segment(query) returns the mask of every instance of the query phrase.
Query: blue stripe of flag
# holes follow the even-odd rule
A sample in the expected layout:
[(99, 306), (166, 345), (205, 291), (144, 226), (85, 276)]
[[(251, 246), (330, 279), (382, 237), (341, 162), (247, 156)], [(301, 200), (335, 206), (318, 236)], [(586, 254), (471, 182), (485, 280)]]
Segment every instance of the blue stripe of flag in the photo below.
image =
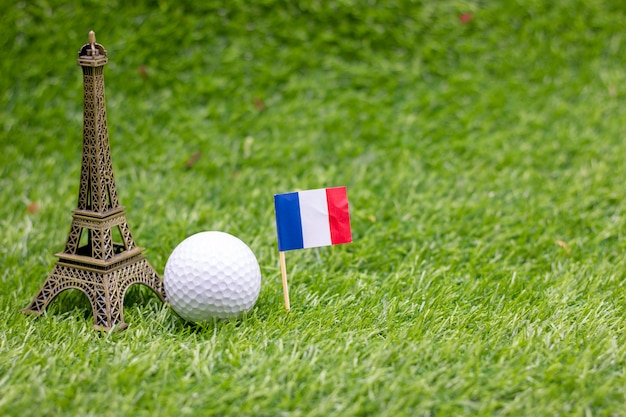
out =
[(279, 251), (284, 251), (298, 249), (302, 249), (304, 246), (303, 239), (299, 197), (297, 192), (291, 192), (293, 193), (278, 194), (274, 196)]

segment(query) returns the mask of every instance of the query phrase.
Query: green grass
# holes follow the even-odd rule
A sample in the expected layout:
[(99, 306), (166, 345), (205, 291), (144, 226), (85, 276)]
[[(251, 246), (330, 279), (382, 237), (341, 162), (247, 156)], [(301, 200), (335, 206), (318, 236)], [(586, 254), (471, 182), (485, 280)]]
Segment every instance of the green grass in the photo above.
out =
[[(177, 415), (358, 416), (537, 415), (626, 416), (626, 291), (625, 287), (626, 167), (626, 13), (620, 0), (582, 0), (330, 2), (235, 1), (216, 6), (196, 6), (191, 2), (71, 2), (33, 1), (0, 4), (0, 230), (0, 415)], [(81, 153), (82, 79), (75, 59), (91, 28), (110, 53), (105, 72), (109, 130), (118, 191), (135, 239), (160, 273), (172, 249), (187, 236), (203, 230), (222, 230), (240, 237), (256, 254), (264, 277), (259, 301), (247, 317), (193, 326), (182, 321), (145, 288), (135, 286), (125, 299), (126, 332), (107, 334), (95, 332), (88, 302), (81, 293), (63, 292), (40, 319), (20, 313), (39, 289), (65, 242), (77, 196)], [(335, 185), (348, 185), (354, 244), (288, 253), (292, 312), (284, 314), (272, 201), (274, 193)], [(198, 151), (202, 156), (189, 168), (185, 163)], [(472, 14), (469, 23), (459, 21), (462, 13)]]

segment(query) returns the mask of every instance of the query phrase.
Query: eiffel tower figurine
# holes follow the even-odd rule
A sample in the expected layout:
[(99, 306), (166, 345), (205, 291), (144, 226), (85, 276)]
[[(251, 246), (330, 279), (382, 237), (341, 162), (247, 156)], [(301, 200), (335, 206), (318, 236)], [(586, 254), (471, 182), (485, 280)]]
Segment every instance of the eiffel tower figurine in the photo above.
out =
[(77, 289), (85, 293), (91, 304), (96, 329), (107, 331), (113, 329), (121, 330), (127, 327), (123, 317), (123, 300), (128, 287), (137, 283), (148, 286), (164, 301), (163, 281), (142, 253), (144, 248), (136, 246), (127, 223), (124, 206), (119, 204), (112, 167), (107, 126), (104, 88), (103, 67), (108, 62), (106, 49), (95, 41), (95, 33), (91, 30), (88, 43), (79, 50), (78, 64), (82, 67), (84, 86), (84, 113), (82, 162), (78, 200), (78, 208), (74, 210), (72, 224), (64, 251), (56, 255), (59, 259), (38, 293), (23, 312), (41, 315), (53, 298), (66, 289)]

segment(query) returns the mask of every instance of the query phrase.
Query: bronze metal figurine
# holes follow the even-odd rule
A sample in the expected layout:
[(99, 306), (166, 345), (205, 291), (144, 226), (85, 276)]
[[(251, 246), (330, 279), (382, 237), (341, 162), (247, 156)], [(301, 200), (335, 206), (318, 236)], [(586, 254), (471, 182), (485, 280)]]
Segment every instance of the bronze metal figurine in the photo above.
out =
[(144, 248), (136, 246), (125, 217), (125, 207), (119, 204), (112, 166), (106, 116), (103, 70), (108, 61), (107, 52), (95, 39), (95, 34), (92, 30), (89, 34), (89, 42), (82, 47), (78, 54), (78, 65), (82, 67), (84, 86), (84, 114), (82, 163), (77, 208), (73, 210), (71, 227), (64, 251), (56, 255), (59, 259), (38, 293), (24, 312), (39, 315), (43, 313), (52, 299), (65, 289), (77, 289), (85, 293), (91, 303), (96, 329), (108, 331), (112, 329), (121, 330), (127, 327), (123, 317), (123, 300), (128, 287), (137, 283), (147, 285), (164, 301), (163, 281), (144, 256)]

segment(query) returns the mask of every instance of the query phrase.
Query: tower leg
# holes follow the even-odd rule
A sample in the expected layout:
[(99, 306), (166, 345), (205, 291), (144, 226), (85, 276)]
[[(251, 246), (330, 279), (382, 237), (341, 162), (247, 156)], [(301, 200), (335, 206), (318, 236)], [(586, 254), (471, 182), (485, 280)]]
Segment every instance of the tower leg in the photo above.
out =
[(51, 281), (49, 276), (44, 283), (40, 290), (35, 296), (28, 306), (20, 311), (24, 313), (31, 314), (39, 316), (39, 315), (43, 314), (47, 306), (53, 297), (49, 298), (49, 294), (52, 294), (54, 291), (54, 286)]
[[(58, 265), (54, 266), (53, 270), (47, 278), (39, 291), (28, 306), (20, 311), (30, 314), (39, 315), (43, 314), (51, 301), (61, 292), (66, 289), (73, 287), (68, 279), (66, 268)], [(83, 290), (84, 289), (74, 286), (75, 288)]]
[(113, 329), (122, 330), (129, 326), (124, 322), (123, 311), (123, 300), (120, 296), (119, 287), (115, 271), (102, 275), (103, 287), (102, 291), (94, 291), (94, 295), (96, 299), (96, 303), (94, 303), (94, 328), (103, 331), (109, 331)]
[(134, 264), (129, 265), (127, 269), (125, 267), (125, 275), (119, 277), (120, 292), (123, 298), (126, 292), (131, 285), (138, 284), (142, 284), (151, 289), (159, 298), (163, 302), (165, 302), (165, 294), (163, 281), (155, 270), (145, 258)]

